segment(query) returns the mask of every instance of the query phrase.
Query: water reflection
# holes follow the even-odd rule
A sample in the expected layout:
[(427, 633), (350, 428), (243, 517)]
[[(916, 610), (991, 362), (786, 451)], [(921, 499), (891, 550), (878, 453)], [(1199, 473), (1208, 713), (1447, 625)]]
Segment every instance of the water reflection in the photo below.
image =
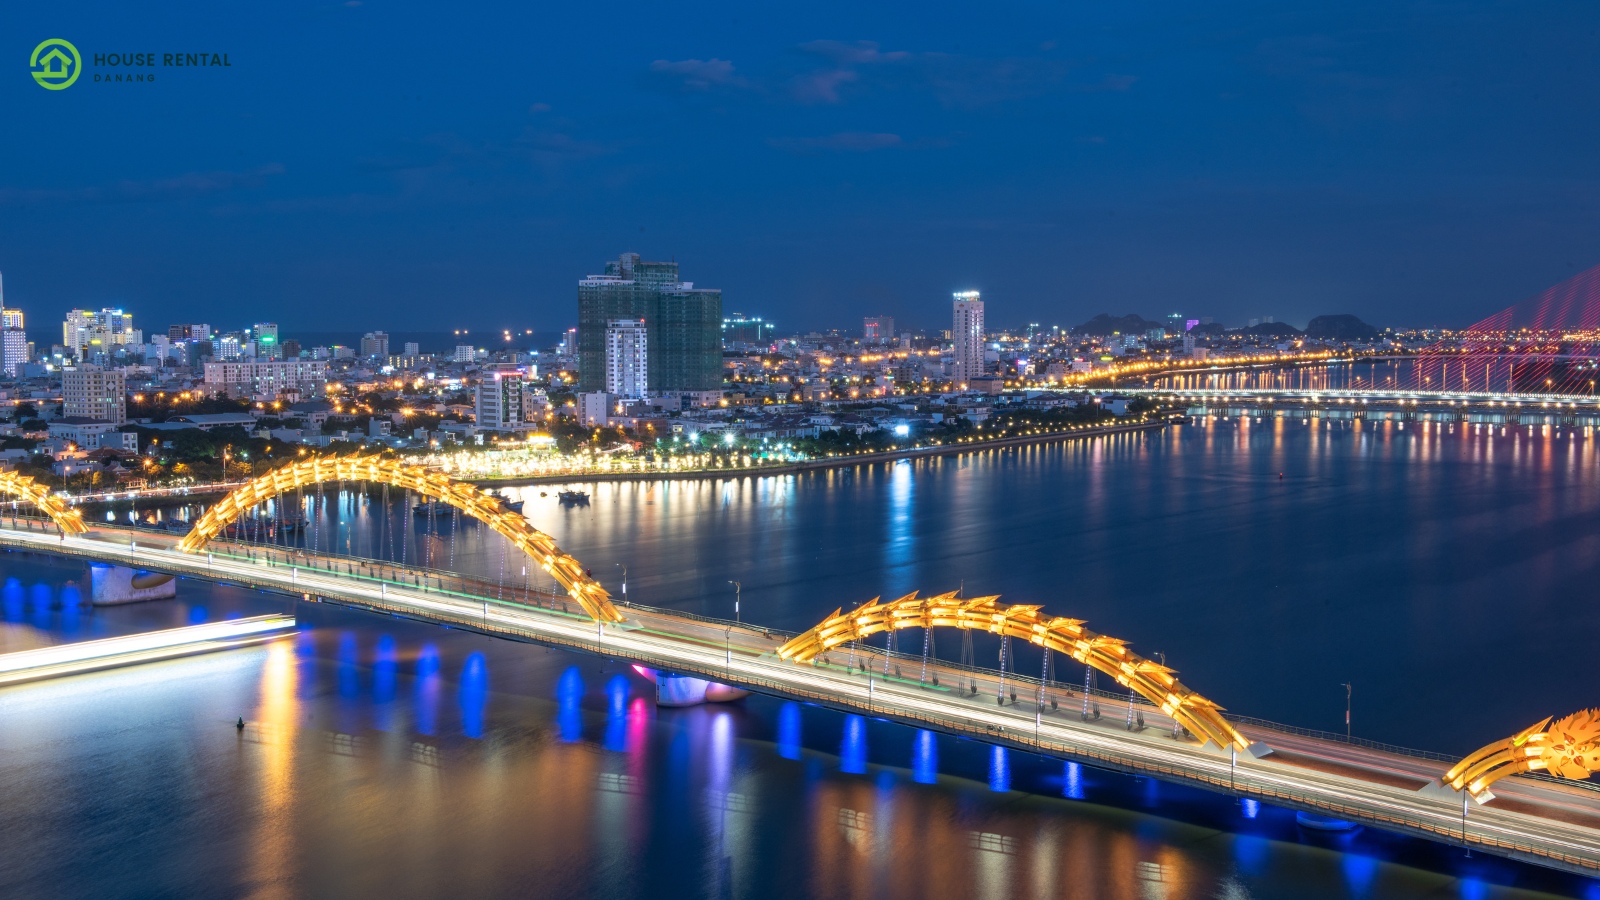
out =
[(867, 748), (866, 721), (862, 716), (851, 714), (845, 716), (843, 734), (840, 747), (840, 767), (843, 772), (854, 774), (864, 774), (866, 770)]
[(628, 679), (624, 675), (618, 674), (608, 680), (606, 687), (607, 709), (606, 726), (603, 746), (608, 750), (615, 752), (625, 752), (628, 747), (628, 702), (631, 689)]
[(439, 697), (441, 688), (440, 659), (437, 648), (430, 643), (422, 646), (417, 661), (415, 691), (415, 718), (417, 731), (421, 734), (430, 736), (437, 733), (437, 716)]
[(584, 682), (579, 668), (575, 665), (567, 668), (562, 672), (556, 687), (556, 696), (559, 707), (557, 721), (560, 740), (567, 742), (576, 742), (582, 738), (582, 717), (580, 707), (584, 692)]
[[(468, 737), (476, 739), (482, 738), (489, 695), (488, 665), (483, 653), (473, 653), (466, 658), (460, 678), (459, 698), (462, 720), (462, 731)], [(581, 694), (581, 681), (578, 688)]]
[(801, 712), (800, 705), (792, 700), (782, 704), (779, 711), (777, 733), (777, 752), (783, 759), (796, 760), (800, 758), (801, 728)]
[(913, 782), (924, 784), (936, 783), (938, 776), (938, 757), (936, 736), (930, 730), (918, 729), (913, 740), (912, 773)]

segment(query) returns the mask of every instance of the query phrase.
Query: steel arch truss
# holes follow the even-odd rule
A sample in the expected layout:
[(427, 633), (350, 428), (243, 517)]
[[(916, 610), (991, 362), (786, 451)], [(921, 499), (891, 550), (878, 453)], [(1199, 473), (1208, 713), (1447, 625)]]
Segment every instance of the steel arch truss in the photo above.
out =
[(296, 489), (332, 481), (356, 481), (385, 484), (413, 491), (427, 498), (453, 506), (500, 533), (547, 571), (592, 618), (605, 623), (625, 620), (601, 585), (588, 575), (579, 561), (562, 551), (550, 536), (533, 528), (525, 517), (504, 507), (500, 501), (467, 483), (456, 481), (439, 471), (376, 456), (316, 457), (284, 466), (251, 480), (208, 509), (179, 544), (180, 549), (194, 554), (255, 506)]
[(13, 471), (0, 473), (0, 495), (29, 501), (51, 518), (64, 533), (80, 534), (88, 531), (80, 511), (70, 507), (57, 495), (53, 494), (49, 488), (37, 482), (31, 477)]
[(1508, 776), (1531, 771), (1543, 770), (1559, 777), (1580, 780), (1600, 771), (1600, 709), (1588, 709), (1553, 721), (1547, 718), (1507, 739), (1487, 745), (1460, 761), (1443, 776), (1443, 783), (1457, 791), (1466, 789), (1475, 796), (1482, 794), (1493, 782)]
[(998, 605), (996, 595), (962, 600), (954, 592), (921, 599), (914, 593), (885, 604), (876, 599), (846, 614), (839, 610), (818, 625), (784, 644), (778, 651), (781, 658), (805, 663), (836, 647), (880, 632), (908, 628), (951, 627), (1011, 636), (1061, 653), (1103, 672), (1156, 705), (1205, 742), (1247, 751), (1249, 744), (1221, 715), (1221, 707), (1179, 683), (1173, 670), (1128, 651), (1124, 641), (1084, 629), (1082, 620), (1041, 615), (1039, 605)]

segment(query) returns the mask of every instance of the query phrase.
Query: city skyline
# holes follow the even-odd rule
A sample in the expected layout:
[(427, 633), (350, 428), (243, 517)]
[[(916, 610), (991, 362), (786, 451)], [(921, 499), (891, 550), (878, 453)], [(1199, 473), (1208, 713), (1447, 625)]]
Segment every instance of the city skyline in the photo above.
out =
[[(1, 259), (15, 303), (45, 321), (74, 306), (136, 308), (155, 320), (216, 317), (230, 307), (293, 327), (372, 328), (358, 310), (380, 302), (393, 311), (392, 330), (424, 328), (442, 308), (475, 310), (448, 327), (565, 327), (567, 287), (588, 261), (624, 247), (656, 259), (691, 259), (736, 307), (804, 331), (880, 314), (926, 329), (949, 292), (977, 288), (1024, 323), (1185, 309), (1229, 322), (1347, 312), (1386, 326), (1464, 325), (1600, 261), (1585, 154), (1596, 64), (1574, 45), (1579, 7), (1403, 10), (1386, 5), (1217, 10), (1195, 18), (1168, 9), (1001, 11), (971, 23), (943, 14), (813, 7), (785, 22), (754, 24), (734, 6), (695, 22), (648, 7), (531, 11), (508, 6), (436, 23), (416, 5), (347, 5), (322, 13), (278, 11), (244, 20), (185, 3), (156, 19), (93, 1), (62, 9), (15, 7), (4, 14), (19, 57), (45, 36), (70, 37), (90, 53), (133, 43), (225, 47), (229, 68), (166, 74), (151, 85), (82, 84), (48, 93), (25, 77), (1, 85), (11, 110), (50, 141), (17, 141), (0, 150)], [(553, 36), (601, 32), (618, 19), (636, 22), (627, 35), (590, 47)], [(430, 50), (466, 42), (481, 60), (469, 72)], [(1495, 44), (1494, 35), (1515, 34), (1544, 48), (1531, 58)], [(806, 261), (776, 283), (764, 275), (784, 258)], [(126, 136), (111, 154), (106, 134)]]

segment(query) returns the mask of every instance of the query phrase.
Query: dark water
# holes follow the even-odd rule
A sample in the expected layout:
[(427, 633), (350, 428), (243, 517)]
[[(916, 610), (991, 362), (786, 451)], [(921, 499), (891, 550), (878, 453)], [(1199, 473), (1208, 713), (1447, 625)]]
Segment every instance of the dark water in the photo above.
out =
[[(623, 668), (554, 651), (305, 603), (302, 637), (272, 647), (0, 690), (0, 896), (339, 896), (362, 895), (1105, 897), (1516, 896), (1519, 889), (1600, 898), (1593, 885), (1368, 831), (1339, 843), (1301, 832), (1284, 812), (757, 697), (730, 709), (654, 710), (645, 684)], [(633, 600), (713, 615), (732, 614), (733, 580), (742, 581), (744, 618), (793, 629), (872, 596), (959, 587), (1073, 615), (1177, 666), (1189, 683), (1236, 711), (1307, 726), (1342, 728), (1345, 681), (1354, 681), (1356, 734), (1454, 753), (1595, 701), (1590, 662), (1600, 619), (1589, 593), (1599, 562), (1597, 457), (1592, 437), (1540, 430), (1278, 422), (1205, 422), (1159, 434), (755, 481), (589, 485), (590, 507), (559, 508), (552, 487), (520, 489), (532, 519), (616, 588), (625, 562)], [(7, 634), (70, 637), (282, 608), (279, 598), (185, 581), (179, 602), (91, 613), (48, 609), (73, 567), (4, 555)], [(429, 545), (415, 523), (383, 518), (381, 503), (346, 493), (319, 522), (317, 538), (370, 555)], [(444, 524), (460, 568), (520, 579), (486, 529)], [(241, 713), (254, 724), (241, 738), (229, 724)]]

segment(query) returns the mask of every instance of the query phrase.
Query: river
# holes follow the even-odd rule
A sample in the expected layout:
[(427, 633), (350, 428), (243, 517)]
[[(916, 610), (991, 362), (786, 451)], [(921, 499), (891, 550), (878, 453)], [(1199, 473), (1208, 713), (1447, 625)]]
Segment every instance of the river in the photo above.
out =
[[(756, 696), (731, 707), (655, 710), (646, 683), (621, 665), (405, 621), (184, 580), (178, 601), (88, 611), (73, 603), (81, 566), (8, 553), (0, 602), (7, 648), (295, 607), (303, 633), (266, 647), (0, 690), (0, 896), (410, 896), (695, 897), (1229, 897), (1598, 896), (1588, 883), (1372, 831), (1334, 840), (1303, 832), (1288, 812)], [(1591, 660), (1600, 614), (1588, 593), (1600, 566), (1600, 457), (1585, 431), (1389, 423), (1210, 419), (1151, 433), (756, 479), (590, 484), (588, 506), (558, 505), (554, 486), (515, 488), (530, 518), (620, 595), (624, 564), (630, 601), (731, 618), (737, 581), (743, 619), (794, 631), (870, 597), (953, 590), (1042, 605), (1167, 659), (1189, 684), (1236, 712), (1305, 727), (1342, 731), (1349, 682), (1355, 735), (1455, 754), (1595, 701)], [(294, 539), (368, 556), (420, 558), (520, 584), (523, 567), (486, 528), (399, 515), (400, 497), (331, 490), (303, 501), (317, 527)], [(961, 641), (948, 635), (934, 652), (954, 659)], [(980, 661), (993, 666), (998, 647), (977, 642)]]

